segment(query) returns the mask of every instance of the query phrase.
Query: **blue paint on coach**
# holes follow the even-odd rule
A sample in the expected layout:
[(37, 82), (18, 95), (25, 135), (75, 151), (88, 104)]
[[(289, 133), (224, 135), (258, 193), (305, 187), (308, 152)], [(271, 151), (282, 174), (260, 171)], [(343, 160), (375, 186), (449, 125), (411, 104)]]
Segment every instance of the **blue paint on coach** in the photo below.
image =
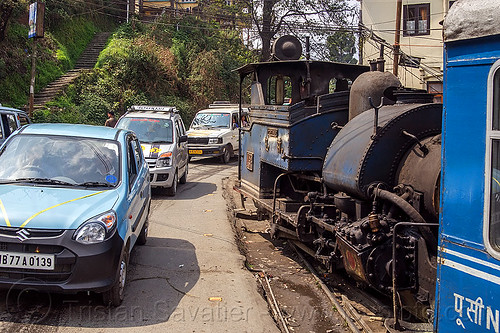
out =
[[(454, 4), (445, 22), (444, 97), (441, 200), (439, 251), (435, 314), (435, 332), (500, 332), (500, 302), (498, 298), (500, 291), (500, 263), (494, 249), (488, 248), (488, 236), (486, 232), (489, 222), (488, 198), (490, 189), (489, 173), (489, 160), (493, 158), (488, 150), (488, 113), (492, 112), (489, 106), (493, 99), (491, 74), (496, 70), (500, 70), (500, 29), (494, 26), (488, 29), (488, 16), (500, 17), (500, 8), (491, 1), (485, 1), (478, 6), (471, 5), (471, 0), (463, 0)], [(475, 29), (473, 21), (477, 21), (480, 29)], [(459, 29), (460, 24), (468, 29)]]

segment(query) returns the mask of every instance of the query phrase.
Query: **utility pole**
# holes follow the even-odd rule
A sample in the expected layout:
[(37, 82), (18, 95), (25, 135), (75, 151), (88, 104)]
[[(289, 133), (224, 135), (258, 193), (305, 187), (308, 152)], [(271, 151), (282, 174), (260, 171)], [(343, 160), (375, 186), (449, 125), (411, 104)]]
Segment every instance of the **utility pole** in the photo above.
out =
[(363, 32), (362, 28), (363, 20), (362, 11), (362, 7), (363, 5), (362, 0), (359, 0), (360, 6), (359, 16), (358, 29), (359, 33), (358, 42), (358, 56), (359, 60), (358, 62), (359, 64), (363, 64)]
[(28, 113), (29, 117), (33, 117), (34, 105), (34, 97), (35, 83), (36, 71), (37, 43), (37, 39), (33, 38), (32, 50), (31, 59), (31, 67), (32, 65), (31, 72), (30, 88), (29, 93), (29, 108)]
[(129, 18), (130, 4), (130, 0), (127, 0), (127, 4), (126, 17), (126, 23), (129, 23)]
[(393, 73), (397, 78), (398, 74), (398, 65), (400, 53), (400, 35), (401, 27), (402, 5), (402, 0), (397, 0), (396, 15), (395, 41), (394, 44), (393, 49), (394, 55), (393, 53), (394, 58), (393, 63)]
[(34, 110), (34, 96), (35, 88), (36, 68), (37, 46), (37, 38), (44, 38), (44, 16), (45, 4), (42, 2), (35, 2), (30, 5), (29, 14), (29, 27), (28, 38), (33, 38), (33, 45), (31, 59), (32, 68), (31, 69), (31, 75), (29, 95), (29, 106), (28, 113), (31, 118)]

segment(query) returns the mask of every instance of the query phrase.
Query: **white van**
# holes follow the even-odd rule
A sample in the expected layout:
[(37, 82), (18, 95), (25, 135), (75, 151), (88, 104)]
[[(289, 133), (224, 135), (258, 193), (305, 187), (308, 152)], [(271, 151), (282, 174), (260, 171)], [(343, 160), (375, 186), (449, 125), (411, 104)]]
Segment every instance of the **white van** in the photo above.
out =
[[(199, 111), (195, 116), (187, 133), (188, 137), (188, 149), (189, 157), (219, 157), (223, 163), (228, 163), (238, 149), (238, 143), (239, 133), (238, 128), (240, 124), (239, 113), (239, 104), (230, 104), (223, 102), (215, 102), (208, 107), (210, 108)], [(242, 114), (242, 126), (248, 120), (248, 112), (246, 108)]]
[(188, 170), (187, 138), (184, 125), (178, 111), (175, 107), (165, 106), (153, 106), (141, 105), (139, 106), (133, 106), (121, 117), (116, 126), (118, 128), (122, 128), (131, 130), (135, 132), (140, 142), (146, 161), (149, 165), (151, 186), (165, 189), (167, 195), (174, 196), (177, 191), (177, 187), (178, 183), (184, 184), (187, 180)]

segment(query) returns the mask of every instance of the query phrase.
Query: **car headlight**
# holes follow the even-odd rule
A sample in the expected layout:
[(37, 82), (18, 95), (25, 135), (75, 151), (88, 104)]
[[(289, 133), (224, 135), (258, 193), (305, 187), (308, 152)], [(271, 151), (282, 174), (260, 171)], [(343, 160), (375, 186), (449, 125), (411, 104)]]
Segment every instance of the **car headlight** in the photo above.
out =
[(219, 138), (209, 138), (208, 144), (216, 144), (221, 143), (223, 142), (223, 138), (221, 137)]
[(171, 166), (172, 160), (172, 152), (168, 152), (166, 153), (162, 153), (159, 157), (156, 162), (156, 167), (166, 167)]
[(73, 237), (78, 242), (85, 244), (92, 244), (101, 242), (105, 240), (112, 232), (115, 228), (117, 219), (115, 211), (110, 211), (92, 218), (87, 221), (80, 227), (76, 230)]

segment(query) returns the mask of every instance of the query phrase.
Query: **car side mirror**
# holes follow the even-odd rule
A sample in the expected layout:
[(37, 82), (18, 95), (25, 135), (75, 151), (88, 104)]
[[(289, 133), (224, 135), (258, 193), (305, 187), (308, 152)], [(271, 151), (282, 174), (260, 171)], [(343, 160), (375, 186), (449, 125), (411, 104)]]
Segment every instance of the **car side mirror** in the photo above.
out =
[(180, 143), (187, 142), (188, 138), (188, 136), (186, 135), (181, 135), (179, 139), (179, 141)]

